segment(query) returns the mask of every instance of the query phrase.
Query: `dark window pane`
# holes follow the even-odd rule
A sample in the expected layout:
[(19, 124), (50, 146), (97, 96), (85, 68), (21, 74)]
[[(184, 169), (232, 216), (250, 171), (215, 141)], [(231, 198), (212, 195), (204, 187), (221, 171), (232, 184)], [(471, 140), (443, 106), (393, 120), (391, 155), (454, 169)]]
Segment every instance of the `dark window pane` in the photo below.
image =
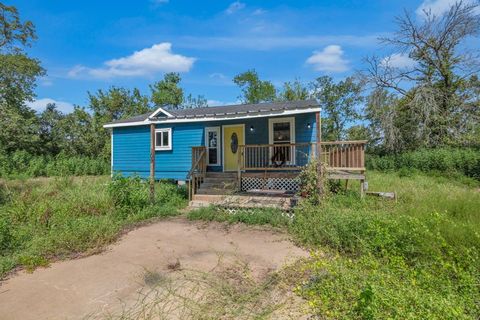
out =
[(167, 147), (169, 146), (168, 132), (163, 132), (163, 137), (162, 142), (163, 140), (162, 146)]
[(155, 142), (156, 146), (160, 147), (161, 146), (161, 142), (162, 132), (158, 132), (154, 133), (156, 134)]
[(273, 126), (273, 139), (274, 143), (290, 143), (290, 122), (283, 122), (281, 123), (274, 123)]
[(214, 148), (215, 149), (209, 149), (209, 163), (212, 164), (217, 164), (218, 154), (218, 149)]

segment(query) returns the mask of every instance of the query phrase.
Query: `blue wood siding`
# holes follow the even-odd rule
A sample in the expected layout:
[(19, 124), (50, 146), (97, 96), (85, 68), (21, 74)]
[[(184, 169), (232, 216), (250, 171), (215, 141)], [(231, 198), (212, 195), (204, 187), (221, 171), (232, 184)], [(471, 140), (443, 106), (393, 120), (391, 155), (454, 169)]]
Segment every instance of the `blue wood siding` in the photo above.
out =
[[(245, 124), (245, 138), (246, 144), (269, 144), (268, 118), (255, 118), (238, 120), (159, 125), (155, 127), (160, 128), (172, 128), (172, 150), (166, 151), (156, 151), (155, 159), (156, 163), (156, 171), (155, 175), (157, 179), (166, 179), (185, 180), (191, 165), (191, 146), (205, 146), (205, 127), (213, 127), (232, 124)], [(137, 175), (144, 178), (149, 178), (150, 144), (150, 129), (148, 125), (144, 126), (113, 128), (113, 173), (120, 173), (125, 176)], [(295, 134), (296, 142), (314, 142), (316, 137), (315, 113), (295, 115)], [(223, 166), (211, 166), (208, 170), (221, 171)], [(220, 140), (222, 144), (219, 155), (222, 160), (223, 139), (222, 130)], [(254, 131), (249, 130), (253, 125)], [(308, 123), (311, 126), (309, 130)]]

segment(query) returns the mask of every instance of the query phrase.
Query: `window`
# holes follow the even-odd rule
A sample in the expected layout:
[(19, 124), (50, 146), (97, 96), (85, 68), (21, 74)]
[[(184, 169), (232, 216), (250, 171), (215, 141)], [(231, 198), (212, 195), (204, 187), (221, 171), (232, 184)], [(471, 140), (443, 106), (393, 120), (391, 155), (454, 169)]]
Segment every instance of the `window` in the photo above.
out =
[(270, 144), (279, 145), (283, 145), (285, 146), (273, 147), (271, 150), (271, 159), (276, 162), (284, 164), (293, 164), (295, 161), (295, 146), (288, 146), (295, 143), (295, 120), (292, 116), (288, 118), (277, 118), (269, 119), (269, 140)]
[(155, 132), (155, 150), (171, 150), (172, 148), (172, 129), (170, 128), (164, 128), (160, 129), (156, 129)]
[(205, 144), (207, 148), (207, 165), (220, 165), (220, 127), (207, 127), (205, 130), (205, 140), (206, 138)]

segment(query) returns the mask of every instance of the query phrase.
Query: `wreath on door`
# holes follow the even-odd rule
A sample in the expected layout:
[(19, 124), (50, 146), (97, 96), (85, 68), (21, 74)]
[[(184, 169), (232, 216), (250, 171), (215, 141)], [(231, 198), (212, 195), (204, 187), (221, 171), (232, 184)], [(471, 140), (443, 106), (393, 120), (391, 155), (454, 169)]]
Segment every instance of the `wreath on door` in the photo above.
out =
[(236, 153), (238, 149), (238, 137), (236, 133), (234, 131), (231, 136), (230, 147), (233, 154), (237, 154)]

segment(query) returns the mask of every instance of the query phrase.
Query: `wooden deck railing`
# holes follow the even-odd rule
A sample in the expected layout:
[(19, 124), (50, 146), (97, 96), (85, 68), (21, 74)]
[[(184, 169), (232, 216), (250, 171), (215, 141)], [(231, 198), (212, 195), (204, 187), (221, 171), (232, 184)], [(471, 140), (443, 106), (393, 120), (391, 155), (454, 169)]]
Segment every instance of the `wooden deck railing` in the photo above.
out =
[(189, 200), (192, 200), (193, 195), (195, 194), (198, 188), (202, 182), (206, 175), (207, 162), (206, 155), (206, 146), (199, 146), (197, 147), (192, 147), (192, 166), (187, 176), (188, 184), (188, 192)]
[(340, 170), (355, 171), (365, 171), (365, 145), (367, 141), (362, 140), (358, 141), (343, 141), (321, 142), (321, 161), (326, 163), (329, 170), (336, 171)]
[[(292, 170), (299, 170), (307, 164), (309, 160), (317, 156), (317, 143), (295, 143), (293, 144), (273, 144), (243, 145), (239, 146), (239, 170), (285, 171)], [(365, 161), (364, 152), (366, 141), (334, 141), (330, 142), (320, 142), (321, 153), (320, 158), (322, 162), (326, 163), (328, 169), (333, 171), (337, 170), (360, 171), (365, 171)]]
[(309, 162), (309, 160), (314, 154), (314, 145), (310, 143), (299, 143), (295, 144), (270, 144), (248, 145), (243, 145), (239, 146), (239, 162), (241, 170), (282, 170), (298, 170)]

